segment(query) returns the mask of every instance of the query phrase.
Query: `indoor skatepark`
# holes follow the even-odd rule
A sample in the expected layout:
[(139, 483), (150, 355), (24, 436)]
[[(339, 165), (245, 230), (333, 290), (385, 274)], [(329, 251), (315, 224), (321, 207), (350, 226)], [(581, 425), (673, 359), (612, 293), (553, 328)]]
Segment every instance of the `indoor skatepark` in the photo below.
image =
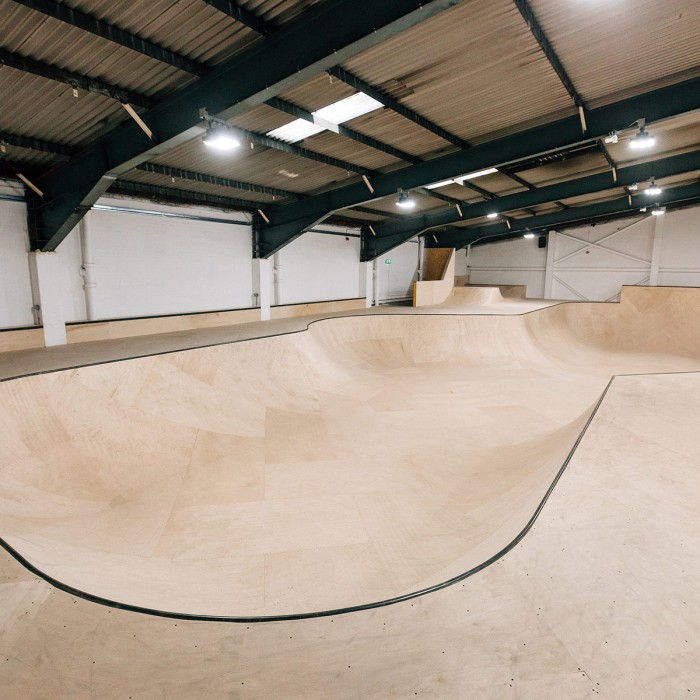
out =
[(700, 509), (700, 2), (694, 0), (182, 0), (0, 0), (0, 699), (278, 699), (675, 699), (700, 694)]
[[(366, 695), (407, 694), (412, 687), (440, 696), (439, 668), (456, 663), (462, 649), (476, 647), (495, 664), (472, 675), (468, 687), (488, 693), (536, 697), (555, 688), (620, 697), (643, 677), (650, 694), (697, 682), (684, 662), (697, 628), (694, 554), (697, 519), (693, 506), (700, 446), (695, 431), (698, 290), (624, 288), (621, 304), (557, 304), (529, 311), (525, 299), (520, 314), (499, 314), (493, 291), (475, 290), (481, 315), (468, 314), (470, 290), (456, 290), (446, 305), (453, 309), (461, 298), (464, 313), (404, 313), (329, 317), (293, 333), (13, 379), (1, 383), (3, 423), (2, 539), (18, 560), (5, 555), (5, 633), (21, 651), (43, 658), (72, 639), (66, 658), (37, 676), (11, 658), (15, 687), (76, 687), (97, 637), (107, 646), (118, 638), (136, 664), (135, 684), (176, 654), (181, 671), (202, 665), (226, 684), (231, 681), (210, 650), (242, 646), (241, 690), (271, 695), (313, 673), (315, 688), (324, 695), (354, 663), (416, 665), (398, 678), (365, 675)], [(639, 624), (639, 655), (628, 661), (628, 677), (618, 673), (619, 634)], [(273, 681), (258, 674), (269, 654), (279, 654), (282, 638), (290, 676)], [(38, 416), (21, 407), (45, 406), (46, 442), (26, 438)], [(329, 613), (328, 617), (256, 625), (256, 619)], [(445, 657), (427, 672), (422, 646)], [(190, 617), (248, 619), (249, 624), (186, 620)], [(312, 666), (303, 670), (291, 662), (303, 650)], [(518, 680), (502, 677), (507, 660), (518, 668)], [(103, 657), (99, 683), (112, 683)], [(434, 645), (446, 619), (449, 640)], [(412, 629), (395, 649), (401, 628)], [(85, 413), (66, 411), (68, 401)], [(81, 643), (91, 648), (82, 660)]]

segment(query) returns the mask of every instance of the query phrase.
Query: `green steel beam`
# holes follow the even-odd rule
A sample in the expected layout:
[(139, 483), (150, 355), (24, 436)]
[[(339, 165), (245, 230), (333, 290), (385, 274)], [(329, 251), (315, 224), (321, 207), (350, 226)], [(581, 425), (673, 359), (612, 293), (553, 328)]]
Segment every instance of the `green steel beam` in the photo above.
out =
[[(350, 139), (374, 149), (385, 153), (405, 162), (414, 163), (418, 163), (422, 159), (395, 148), (378, 140), (360, 133), (341, 124), (337, 126), (337, 133), (342, 136)], [(276, 97), (267, 101), (268, 106), (314, 124), (315, 119), (312, 113), (294, 104), (280, 98)]]
[(100, 95), (139, 107), (150, 108), (155, 105), (155, 100), (143, 94), (123, 88), (73, 72), (0, 48), (0, 64), (25, 72), (68, 85), (72, 88)]
[(303, 195), (289, 191), (257, 184), (191, 171), (164, 165), (149, 162), (138, 165), (136, 170), (158, 174), (177, 179), (208, 184), (278, 197), (294, 200), (302, 199)]
[(202, 76), (208, 73), (209, 69), (188, 58), (98, 19), (98, 18), (75, 9), (65, 4), (51, 0), (13, 0), (18, 4), (51, 17), (72, 26), (91, 33), (154, 59), (195, 75)]
[[(503, 214), (509, 211), (519, 210), (564, 199), (613, 189), (647, 181), (653, 176), (659, 179), (700, 170), (700, 150), (664, 158), (637, 165), (629, 166), (618, 170), (618, 183), (614, 184), (612, 175), (608, 172), (577, 178), (560, 183), (502, 197), (494, 201), (477, 203), (463, 206), (463, 218), (453, 209), (447, 209), (414, 217), (405, 217), (399, 221), (387, 222), (375, 225), (376, 238), (378, 249), (382, 248), (384, 239), (393, 247), (425, 231), (481, 218), (493, 211)], [(565, 207), (565, 210), (575, 210), (577, 207)], [(512, 225), (520, 220), (510, 219)], [(379, 255), (386, 251), (380, 250)], [(653, 199), (647, 198), (647, 203)]]
[[(375, 176), (371, 182), (374, 192), (370, 193), (364, 183), (355, 183), (313, 196), (303, 201), (280, 207), (273, 212), (270, 225), (263, 228), (262, 237), (266, 242), (262, 249), (270, 250), (277, 249), (309, 227), (321, 221), (333, 212), (393, 194), (399, 189), (413, 189), (469, 172), (515, 164), (519, 161), (543, 157), (550, 153), (595, 142), (612, 131), (625, 129), (631, 122), (643, 117), (651, 124), (656, 121), (680, 115), (700, 108), (700, 80), (698, 78), (662, 88), (591, 110), (587, 114), (589, 137), (582, 139), (579, 118), (574, 116), (414, 165)], [(541, 188), (531, 191), (536, 194)]]
[(237, 3), (232, 0), (203, 0), (208, 4), (220, 11), (228, 15), (237, 21), (242, 23), (262, 36), (270, 36), (278, 29), (252, 12), (242, 7)]
[(33, 244), (44, 250), (54, 250), (93, 204), (115, 180), (140, 164), (201, 135), (200, 108), (205, 108), (220, 119), (229, 120), (328, 69), (409, 28), (458, 4), (464, 0), (394, 0), (390, 3), (378, 3), (373, 0), (327, 0), (312, 7), (264, 41), (228, 61), (197, 82), (167, 97), (142, 117), (155, 136), (152, 141), (133, 121), (120, 125), (79, 153), (74, 159), (44, 176), (41, 185), (46, 197), (32, 203), (29, 224)]
[(366, 94), (390, 109), (443, 139), (461, 148), (465, 148), (469, 145), (465, 141), (408, 108), (384, 92), (339, 66), (335, 66), (327, 71), (327, 72), (353, 88)]
[(670, 209), (700, 202), (700, 182), (695, 183), (666, 189), (661, 195), (650, 198), (642, 194), (631, 196), (633, 202), (630, 206), (628, 194), (613, 200), (575, 207), (563, 211), (514, 220), (511, 230), (501, 224), (464, 229), (454, 229), (443, 232), (434, 232), (438, 242), (433, 241), (431, 236), (426, 237), (426, 247), (451, 247), (460, 248), (479, 240), (487, 240), (491, 242), (516, 237), (528, 231), (535, 233), (548, 231), (552, 228), (586, 223), (600, 219), (610, 219), (622, 216), (639, 215), (642, 208), (652, 209), (657, 203)]
[(69, 157), (74, 155), (77, 151), (74, 147), (47, 141), (31, 137), (4, 132), (0, 132), (0, 145), (6, 145)]

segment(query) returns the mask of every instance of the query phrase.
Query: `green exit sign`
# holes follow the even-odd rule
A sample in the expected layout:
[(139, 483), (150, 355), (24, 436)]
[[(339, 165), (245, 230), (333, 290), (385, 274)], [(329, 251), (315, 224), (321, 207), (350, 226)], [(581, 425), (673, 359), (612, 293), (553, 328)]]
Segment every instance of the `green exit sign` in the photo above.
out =
[(385, 258), (385, 264), (387, 265), (391, 265), (392, 262), (391, 259), (387, 258), (386, 260)]

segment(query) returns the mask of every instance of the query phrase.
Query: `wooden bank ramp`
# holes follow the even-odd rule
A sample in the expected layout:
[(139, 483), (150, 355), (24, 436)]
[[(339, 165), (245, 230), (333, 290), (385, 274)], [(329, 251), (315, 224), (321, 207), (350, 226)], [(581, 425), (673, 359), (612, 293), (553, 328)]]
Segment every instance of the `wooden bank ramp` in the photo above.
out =
[(56, 585), (116, 606), (205, 618), (252, 619), (302, 616), (374, 605), (419, 594), (461, 577), (501, 554), (524, 534), (570, 454), (613, 375), (700, 370), (700, 330), (692, 321), (700, 311), (699, 290), (625, 288), (621, 304), (560, 304), (518, 316), (429, 313), (338, 317), (315, 322), (306, 331), (12, 379), (0, 383), (0, 417), (5, 433), (0, 445), (0, 535), (9, 551)]

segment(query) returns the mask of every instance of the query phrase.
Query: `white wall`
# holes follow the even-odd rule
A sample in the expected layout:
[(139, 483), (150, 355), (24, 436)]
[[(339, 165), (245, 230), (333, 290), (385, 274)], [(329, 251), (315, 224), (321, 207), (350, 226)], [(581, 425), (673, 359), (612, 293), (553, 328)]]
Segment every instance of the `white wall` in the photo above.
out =
[[(335, 235), (311, 232), (307, 232), (280, 250), (274, 258), (275, 275), (278, 288), (276, 303), (280, 305), (304, 302), (356, 298), (365, 295), (364, 277), (361, 277), (360, 254), (360, 240), (355, 231), (353, 235)], [(321, 226), (325, 230), (337, 230)]]
[[(105, 319), (254, 307), (251, 228), (246, 214), (201, 208), (164, 206), (136, 200), (105, 198), (98, 203), (103, 208), (90, 211), (85, 218), (85, 232), (91, 241), (94, 319)], [(311, 232), (302, 236), (274, 256), (279, 273), (278, 304), (284, 304), (364, 297), (366, 266), (359, 263), (359, 238), (356, 231), (333, 229), (338, 235)], [(32, 295), (27, 252), (26, 210), (23, 202), (0, 200), (0, 328), (33, 325)], [(51, 265), (51, 287), (60, 289), (64, 317), (67, 322), (87, 320), (83, 281), (80, 225), (58, 246), (55, 265)], [(392, 290), (399, 288), (404, 295), (415, 273), (417, 244), (406, 244), (390, 254), (396, 258)], [(17, 186), (0, 184), (0, 193), (15, 197), (23, 192)], [(159, 215), (138, 212), (144, 209)]]
[(549, 234), (547, 250), (537, 248), (537, 239), (519, 239), (473, 248), (468, 261), (471, 284), (526, 284), (528, 296), (561, 299), (605, 301), (618, 299), (621, 285), (650, 285), (657, 278), (657, 284), (663, 286), (700, 286), (700, 206), (669, 212), (662, 217), (642, 216), (635, 218), (560, 230)]
[[(252, 242), (250, 226), (110, 211), (90, 211), (86, 217), (87, 232), (92, 238), (95, 286), (94, 297), (96, 318), (113, 318), (237, 308), (252, 306), (251, 275)], [(241, 220), (242, 214), (227, 216)], [(78, 239), (77, 230), (70, 234)]]
[[(28, 240), (26, 222), (26, 209), (22, 202), (0, 200), (0, 327), (27, 326), (33, 324), (32, 301), (27, 255), (28, 247)], [(1, 195), (16, 196), (20, 193), (9, 187), (2, 187), (0, 191)]]
[[(402, 299), (408, 297), (412, 297), (413, 283), (416, 279), (419, 247), (417, 239), (413, 239), (381, 255), (376, 262), (378, 298), (380, 302), (396, 299)], [(387, 264), (388, 259), (391, 263)]]
[(520, 238), (488, 245), (472, 247), (467, 258), (467, 272), (470, 284), (517, 285), (525, 285), (527, 289), (527, 297), (540, 298), (544, 295), (544, 276), (546, 260), (546, 249), (539, 249), (537, 238), (533, 239)]

